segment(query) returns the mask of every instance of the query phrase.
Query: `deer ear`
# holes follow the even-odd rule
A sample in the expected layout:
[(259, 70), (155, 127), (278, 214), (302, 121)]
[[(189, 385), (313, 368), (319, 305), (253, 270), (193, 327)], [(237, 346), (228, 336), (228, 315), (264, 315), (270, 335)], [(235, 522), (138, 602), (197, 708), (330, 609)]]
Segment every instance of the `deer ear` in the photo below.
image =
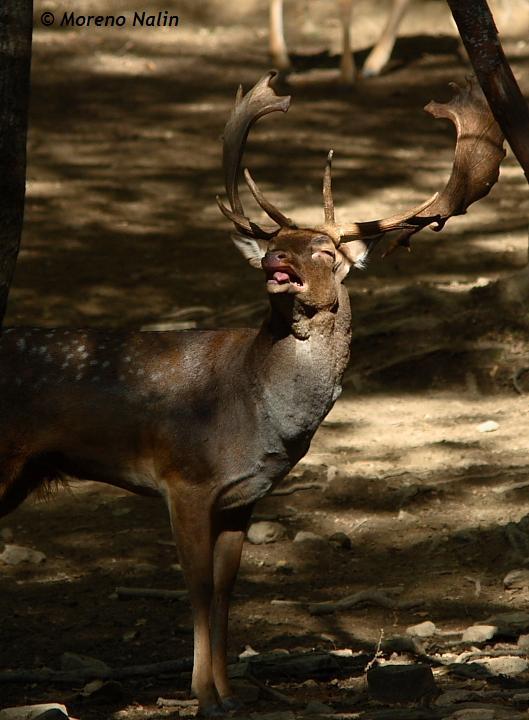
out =
[(234, 244), (251, 266), (258, 269), (262, 269), (261, 261), (265, 254), (267, 249), (267, 242), (264, 240), (258, 240), (246, 237), (239, 234), (232, 233), (231, 238)]
[(336, 277), (337, 281), (341, 283), (345, 278), (348, 274), (352, 264), (344, 252), (343, 254), (341, 247), (336, 250), (336, 263), (334, 272)]
[(348, 260), (350, 265), (362, 270), (366, 268), (368, 259), (371, 252), (378, 242), (382, 235), (378, 235), (368, 239), (356, 240), (344, 243), (339, 246), (339, 252)]

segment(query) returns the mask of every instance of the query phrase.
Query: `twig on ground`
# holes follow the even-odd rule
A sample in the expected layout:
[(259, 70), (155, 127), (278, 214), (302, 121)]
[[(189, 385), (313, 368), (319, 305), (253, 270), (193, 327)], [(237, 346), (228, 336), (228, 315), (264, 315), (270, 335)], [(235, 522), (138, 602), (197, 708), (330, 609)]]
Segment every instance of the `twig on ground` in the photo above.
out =
[(382, 654), (381, 649), (382, 643), (384, 639), (384, 630), (380, 629), (379, 639), (376, 647), (374, 656), (365, 667), (364, 673), (367, 673), (376, 663), (378, 659)]
[(184, 590), (169, 590), (150, 588), (138, 588), (116, 587), (115, 591), (119, 598), (154, 598), (176, 600), (181, 600), (187, 597), (188, 593)]
[(457, 659), (457, 663), (463, 664), (475, 659), (482, 658), (511, 657), (527, 657), (527, 650), (516, 648), (511, 649), (480, 651), (477, 650), (473, 651), (468, 651), (460, 654)]
[(323, 490), (325, 486), (323, 483), (312, 482), (308, 483), (299, 483), (293, 484), (284, 488), (279, 488), (268, 494), (271, 496), (280, 496), (289, 495), (294, 493), (300, 491), (315, 489)]
[(309, 604), (309, 612), (313, 615), (317, 615), (330, 614), (340, 610), (348, 609), (358, 605), (367, 603), (377, 605), (389, 609), (406, 609), (423, 604), (423, 600), (405, 601), (399, 601), (390, 596), (400, 593), (402, 590), (401, 586), (396, 588), (373, 588), (366, 590), (360, 591), (334, 602), (330, 601)]
[(525, 480), (526, 481), (521, 481), (516, 483), (506, 484), (492, 489), (493, 492), (497, 494), (502, 494), (522, 489), (529, 487), (529, 481)]
[(193, 664), (193, 657), (188, 657), (175, 660), (165, 661), (143, 665), (137, 665), (119, 668), (95, 668), (91, 667), (81, 668), (74, 671), (56, 671), (46, 668), (29, 670), (25, 669), (0, 671), (0, 683), (44, 683), (75, 684), (97, 679), (104, 680), (119, 680), (133, 677), (152, 676), (168, 673), (178, 673), (192, 670)]
[(525, 395), (526, 393), (521, 384), (521, 380), (522, 376), (529, 372), (529, 367), (522, 367), (517, 370), (513, 375), (512, 379), (512, 383), (515, 390), (521, 395)]
[(296, 700), (268, 686), (264, 683), (251, 675), (246, 678), (249, 682), (257, 687), (266, 695), (273, 699), (286, 704), (289, 706), (294, 706), (298, 704)]
[(159, 697), (156, 703), (157, 707), (163, 708), (170, 707), (192, 707), (198, 705), (198, 700), (194, 699), (187, 700), (166, 698)]

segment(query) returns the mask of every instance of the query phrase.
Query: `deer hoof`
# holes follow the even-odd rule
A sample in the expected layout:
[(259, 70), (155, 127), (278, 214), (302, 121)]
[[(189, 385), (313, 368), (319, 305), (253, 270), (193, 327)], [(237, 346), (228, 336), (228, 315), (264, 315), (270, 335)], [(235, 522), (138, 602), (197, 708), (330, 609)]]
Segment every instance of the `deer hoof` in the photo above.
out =
[(229, 696), (221, 699), (221, 704), (223, 709), (228, 712), (231, 712), (239, 710), (243, 707), (243, 703), (238, 697), (234, 696)]
[(213, 704), (199, 709), (198, 716), (205, 718), (224, 717), (226, 711), (221, 707), (217, 704)]

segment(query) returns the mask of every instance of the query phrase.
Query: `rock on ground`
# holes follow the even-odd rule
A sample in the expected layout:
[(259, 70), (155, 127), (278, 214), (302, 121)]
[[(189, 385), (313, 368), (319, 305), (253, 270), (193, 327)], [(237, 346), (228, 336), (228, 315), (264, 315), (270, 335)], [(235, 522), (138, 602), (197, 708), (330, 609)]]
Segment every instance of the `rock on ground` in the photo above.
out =
[(277, 522), (267, 521), (259, 521), (251, 524), (248, 530), (247, 537), (248, 541), (253, 544), (266, 544), (275, 542), (283, 538), (286, 533), (284, 526)]

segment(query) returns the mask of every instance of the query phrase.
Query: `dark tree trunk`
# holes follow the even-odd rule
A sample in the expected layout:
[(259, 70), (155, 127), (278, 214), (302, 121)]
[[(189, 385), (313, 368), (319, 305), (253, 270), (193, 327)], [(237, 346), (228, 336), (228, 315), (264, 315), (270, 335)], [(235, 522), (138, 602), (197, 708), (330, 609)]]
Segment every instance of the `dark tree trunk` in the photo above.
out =
[(30, 80), (31, 45), (33, 6), (32, 0), (0, 0), (0, 327), (3, 320), (19, 247), (23, 220), (26, 166), (26, 143)]
[[(475, 73), (496, 119), (529, 182), (529, 109), (503, 51), (494, 21), (486, 0), (447, 0)], [(501, 304), (511, 307), (526, 317), (527, 304), (529, 300), (529, 263), (523, 269), (497, 282), (494, 288), (495, 297)]]
[(529, 110), (503, 51), (494, 21), (486, 0), (447, 0), (471, 63), (493, 113), (516, 157), (522, 167), (529, 183)]

